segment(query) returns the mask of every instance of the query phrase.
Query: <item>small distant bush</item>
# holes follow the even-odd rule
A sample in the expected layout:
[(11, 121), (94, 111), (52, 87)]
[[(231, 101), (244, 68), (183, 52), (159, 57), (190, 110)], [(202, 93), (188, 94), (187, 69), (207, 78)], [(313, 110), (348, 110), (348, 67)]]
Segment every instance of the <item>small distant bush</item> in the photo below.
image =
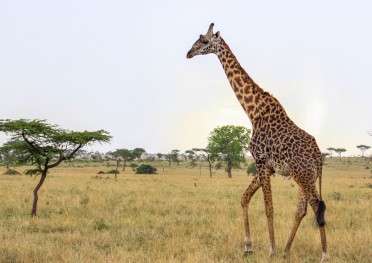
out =
[(138, 166), (138, 164), (134, 163), (132, 163), (128, 166), (132, 168), (137, 168)]
[(85, 205), (89, 203), (90, 200), (89, 197), (90, 196), (84, 195), (80, 197), (80, 204), (81, 204)]
[(256, 174), (256, 163), (254, 162), (252, 163), (248, 166), (246, 171), (248, 175), (252, 174), (252, 175)]
[(198, 161), (196, 159), (192, 159), (190, 165), (192, 168), (196, 167), (197, 165), (196, 161)]
[(217, 164), (216, 162), (215, 169), (218, 170), (222, 168), (222, 162), (218, 162)]
[(149, 164), (141, 164), (136, 170), (136, 174), (156, 174), (157, 169), (151, 165)]
[(107, 174), (119, 174), (120, 172), (119, 171), (114, 169), (115, 170), (111, 170), (107, 172), (105, 173)]
[(102, 218), (100, 219), (99, 220), (95, 222), (94, 229), (97, 231), (101, 231), (109, 229), (109, 226), (105, 223), (103, 219)]
[(17, 171), (12, 169), (9, 169), (3, 174), (8, 175), (19, 175), (21, 174)]
[(341, 200), (341, 193), (340, 192), (336, 192), (336, 191), (332, 193), (332, 199), (337, 201)]

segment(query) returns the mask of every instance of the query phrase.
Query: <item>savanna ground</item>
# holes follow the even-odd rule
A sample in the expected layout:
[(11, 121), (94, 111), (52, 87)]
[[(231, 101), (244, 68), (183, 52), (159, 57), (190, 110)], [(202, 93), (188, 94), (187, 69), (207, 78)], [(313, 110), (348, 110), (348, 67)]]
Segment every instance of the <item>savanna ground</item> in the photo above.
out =
[[(268, 259), (269, 245), (267, 223), (261, 190), (251, 199), (250, 218), (254, 252), (246, 257), (243, 252), (243, 227), (240, 197), (252, 179), (242, 170), (233, 172), (233, 179), (228, 179), (223, 171), (215, 171), (213, 178), (209, 177), (207, 169), (203, 168), (201, 177), (198, 168), (186, 168), (185, 164), (169, 168), (164, 163), (164, 170), (160, 167), (157, 175), (137, 175), (129, 168), (114, 181), (113, 175), (104, 175), (100, 178), (95, 178), (97, 171), (110, 169), (103, 163), (72, 167), (67, 165), (52, 169), (39, 193), (38, 218), (31, 218), (32, 192), (38, 180), (24, 175), (3, 175), (5, 168), (0, 168), (0, 262), (273, 262), (319, 262), (321, 257), (320, 236), (314, 222), (314, 215), (310, 208), (298, 231), (292, 247), (290, 257), (284, 260), (281, 256), (294, 219), (298, 189), (293, 180), (285, 180), (280, 176), (272, 177), (274, 207), (274, 223), (277, 247), (277, 256)], [(330, 262), (371, 262), (372, 258), (372, 164), (370, 160), (359, 158), (348, 159), (328, 158), (323, 171), (323, 198), (327, 204), (326, 224)], [(17, 170), (21, 171), (26, 168), (18, 166)]]

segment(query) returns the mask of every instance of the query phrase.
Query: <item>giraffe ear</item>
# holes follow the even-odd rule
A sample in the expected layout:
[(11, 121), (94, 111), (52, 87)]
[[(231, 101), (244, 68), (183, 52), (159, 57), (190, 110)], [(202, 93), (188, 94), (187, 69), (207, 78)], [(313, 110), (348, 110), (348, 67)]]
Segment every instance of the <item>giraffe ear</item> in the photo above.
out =
[(217, 40), (220, 36), (220, 32), (218, 30), (214, 35), (214, 36)]

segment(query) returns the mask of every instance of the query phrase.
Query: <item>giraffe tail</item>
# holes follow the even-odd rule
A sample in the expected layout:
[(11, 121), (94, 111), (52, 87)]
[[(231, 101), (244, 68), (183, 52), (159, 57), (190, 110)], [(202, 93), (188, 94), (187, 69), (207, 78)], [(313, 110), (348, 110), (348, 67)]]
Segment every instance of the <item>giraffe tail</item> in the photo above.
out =
[(319, 195), (320, 199), (318, 204), (318, 208), (316, 217), (317, 223), (319, 227), (323, 227), (325, 224), (325, 216), (324, 216), (326, 208), (325, 202), (322, 199), (322, 167), (324, 160), (324, 156), (322, 156), (321, 166), (320, 167), (318, 176), (319, 178)]

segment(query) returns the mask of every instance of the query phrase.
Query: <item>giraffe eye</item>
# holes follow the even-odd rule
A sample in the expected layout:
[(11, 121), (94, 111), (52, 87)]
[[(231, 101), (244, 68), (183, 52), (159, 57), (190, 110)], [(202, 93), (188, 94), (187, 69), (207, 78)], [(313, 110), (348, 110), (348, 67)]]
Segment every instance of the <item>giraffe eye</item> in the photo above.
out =
[(207, 40), (202, 40), (201, 42), (204, 44), (208, 44), (210, 42)]

